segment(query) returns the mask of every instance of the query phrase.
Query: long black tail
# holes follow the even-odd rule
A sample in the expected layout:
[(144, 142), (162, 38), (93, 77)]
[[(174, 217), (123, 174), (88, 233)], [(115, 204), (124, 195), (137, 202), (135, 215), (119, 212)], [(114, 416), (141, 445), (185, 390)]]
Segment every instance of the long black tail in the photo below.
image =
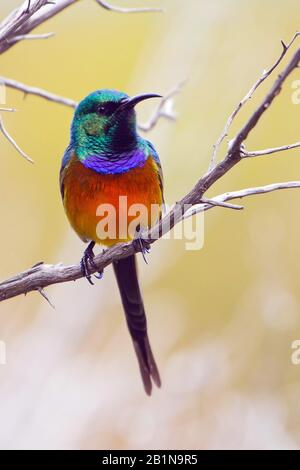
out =
[(132, 338), (139, 365), (140, 370), (145, 390), (149, 396), (152, 390), (152, 385), (151, 378), (156, 385), (160, 388), (161, 382), (159, 372), (152, 353), (147, 332), (147, 322), (142, 298), (138, 282), (136, 265), (135, 260), (135, 255), (134, 255), (118, 261), (113, 264), (126, 317), (128, 328)]

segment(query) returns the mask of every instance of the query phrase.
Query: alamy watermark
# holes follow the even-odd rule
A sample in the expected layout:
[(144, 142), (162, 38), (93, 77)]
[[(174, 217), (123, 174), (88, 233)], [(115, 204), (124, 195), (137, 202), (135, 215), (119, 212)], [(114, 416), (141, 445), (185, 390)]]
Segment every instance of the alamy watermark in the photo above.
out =
[(165, 215), (161, 221), (155, 229), (151, 229), (160, 218), (162, 207), (158, 204), (151, 204), (150, 207), (139, 203), (128, 205), (128, 196), (119, 196), (118, 205), (108, 204), (101, 204), (97, 207), (96, 216), (100, 218), (96, 226), (96, 234), (100, 242), (107, 240), (125, 241), (134, 239), (138, 236), (139, 232), (144, 232), (150, 229), (151, 230), (151, 239), (155, 240), (160, 238), (169, 240), (173, 238), (177, 240), (185, 240), (185, 246), (186, 250), (201, 250), (204, 244), (204, 212), (199, 212), (196, 217), (186, 217), (187, 212), (192, 209), (192, 205), (183, 205), (177, 204), (171, 207), (164, 206), (164, 211)]
[(6, 104), (6, 87), (4, 83), (0, 81), (0, 104)]
[(293, 350), (292, 354), (291, 355), (291, 361), (293, 365), (299, 365), (300, 363), (300, 340), (298, 339), (296, 340), (295, 340), (291, 343), (291, 347)]
[(291, 99), (293, 104), (297, 105), (300, 104), (300, 80), (294, 80), (291, 85), (291, 87), (294, 91), (292, 94)]

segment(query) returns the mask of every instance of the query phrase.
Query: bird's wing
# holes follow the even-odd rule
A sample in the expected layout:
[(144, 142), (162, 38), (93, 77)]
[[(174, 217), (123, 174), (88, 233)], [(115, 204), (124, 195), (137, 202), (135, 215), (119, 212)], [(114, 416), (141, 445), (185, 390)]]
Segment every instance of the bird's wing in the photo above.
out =
[(162, 197), (163, 203), (164, 205), (164, 199), (163, 195), (164, 185), (163, 173), (161, 163), (157, 152), (156, 151), (155, 147), (153, 145), (150, 141), (147, 141), (148, 144), (150, 148), (152, 158), (153, 158), (157, 166), (158, 175), (160, 186)]
[(64, 198), (64, 181), (65, 171), (71, 159), (73, 154), (73, 150), (70, 145), (69, 145), (65, 151), (62, 161), (60, 172), (59, 180), (60, 184), (60, 190), (62, 198), (63, 200)]

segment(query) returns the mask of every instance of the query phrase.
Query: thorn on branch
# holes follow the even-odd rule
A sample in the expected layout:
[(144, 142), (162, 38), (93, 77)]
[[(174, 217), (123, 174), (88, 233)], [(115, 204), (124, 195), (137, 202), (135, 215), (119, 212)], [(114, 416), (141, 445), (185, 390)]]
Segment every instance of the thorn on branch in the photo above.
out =
[(287, 49), (287, 46), (283, 40), (281, 40), (281, 42), (283, 49), (284, 53)]
[(30, 268), (35, 268), (44, 264), (44, 263), (45, 262), (41, 261), (36, 263)]
[(31, 1), (32, 0), (28, 0), (28, 2), (26, 10), (24, 12), (27, 14), (29, 14), (30, 11)]
[(55, 305), (52, 303), (44, 290), (45, 289), (39, 288), (38, 291), (41, 295), (48, 303), (53, 309), (55, 309)]

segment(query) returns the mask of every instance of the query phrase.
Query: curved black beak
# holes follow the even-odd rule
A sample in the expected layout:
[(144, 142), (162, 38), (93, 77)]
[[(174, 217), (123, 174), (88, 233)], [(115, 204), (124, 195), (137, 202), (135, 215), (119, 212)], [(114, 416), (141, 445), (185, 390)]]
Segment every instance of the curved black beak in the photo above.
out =
[(127, 108), (132, 108), (136, 106), (139, 102), (149, 99), (154, 98), (161, 98), (162, 96), (158, 94), (149, 93), (147, 94), (142, 94), (127, 98), (123, 100), (118, 110), (119, 111), (123, 110)]

